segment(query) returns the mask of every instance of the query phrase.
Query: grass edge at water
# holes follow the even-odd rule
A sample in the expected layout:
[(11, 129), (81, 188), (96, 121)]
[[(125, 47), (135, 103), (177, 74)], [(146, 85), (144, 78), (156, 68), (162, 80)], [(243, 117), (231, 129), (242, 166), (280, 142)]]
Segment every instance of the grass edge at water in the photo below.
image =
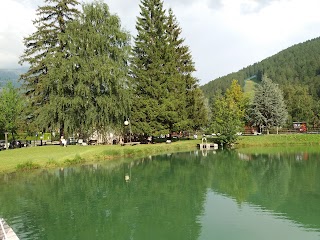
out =
[[(163, 143), (155, 144), (144, 144), (133, 146), (107, 145), (91, 146), (69, 146), (65, 148), (58, 146), (51, 146), (33, 147), (10, 150), (0, 151), (0, 173), (6, 173), (10, 172), (31, 170), (41, 168), (52, 168), (106, 161), (130, 157), (134, 158), (160, 154), (166, 152), (171, 152), (186, 151), (196, 149), (197, 144), (202, 140), (186, 140), (174, 142), (170, 144)], [(250, 136), (240, 136), (235, 148), (240, 149), (250, 147), (254, 147), (261, 148), (273, 146), (288, 146), (299, 145), (320, 146), (320, 134), (289, 134), (285, 135), (272, 135)]]
[(195, 149), (200, 140), (188, 140), (184, 141), (179, 141), (169, 144), (164, 143), (158, 144), (144, 144), (133, 146), (107, 145), (89, 146), (69, 146), (64, 148), (59, 146), (44, 146), (23, 148), (10, 150), (0, 151), (0, 173), (7, 173), (19, 171), (26, 171), (36, 169), (56, 168), (61, 167), (93, 163), (104, 161), (115, 160), (128, 157), (133, 158), (159, 154), (167, 152), (187, 151), (191, 149)]

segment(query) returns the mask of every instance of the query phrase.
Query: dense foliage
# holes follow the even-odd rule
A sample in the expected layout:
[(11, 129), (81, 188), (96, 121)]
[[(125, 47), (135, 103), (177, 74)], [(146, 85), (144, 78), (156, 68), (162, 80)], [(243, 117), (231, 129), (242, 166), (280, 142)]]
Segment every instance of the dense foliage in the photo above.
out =
[(119, 18), (109, 13), (108, 6), (100, 1), (89, 4), (84, 4), (81, 13), (75, 8), (78, 3), (74, 0), (55, 0), (47, 2), (47, 6), (39, 7), (38, 12), (40, 18), (36, 21), (37, 31), (25, 40), (26, 50), (20, 62), (27, 62), (31, 65), (29, 71), (21, 77), (26, 86), (26, 95), (30, 98), (30, 102), (33, 107), (31, 111), (39, 129), (55, 131), (60, 131), (60, 135), (76, 133), (83, 134), (89, 134), (95, 130), (102, 131), (109, 127), (113, 127), (120, 124), (128, 113), (128, 97), (127, 90), (128, 61), (130, 48), (129, 44), (130, 38), (129, 34), (122, 30)]
[(24, 121), (22, 111), (23, 113), (24, 105), (23, 99), (18, 89), (15, 88), (11, 82), (9, 82), (3, 89), (0, 93), (0, 131), (7, 132), (11, 134), (13, 139), (14, 139), (14, 135), (18, 129), (21, 125), (22, 122)]
[(240, 86), (235, 79), (230, 87), (227, 91), (225, 96), (218, 96), (213, 102), (212, 106), (211, 129), (213, 133), (217, 133), (221, 144), (231, 144), (235, 142), (237, 138), (239, 132), (243, 131), (245, 112), (247, 101)]
[[(26, 63), (30, 65), (28, 72), (22, 75), (20, 79), (24, 82), (26, 95), (28, 96), (30, 104), (32, 108), (31, 112), (38, 126), (42, 129), (47, 128), (46, 117), (43, 113), (43, 109), (48, 107), (51, 103), (49, 98), (53, 89), (48, 84), (48, 76), (52, 63), (50, 61), (60, 54), (61, 55), (66, 58), (69, 56), (69, 52), (66, 46), (66, 42), (62, 42), (61, 34), (66, 34), (66, 27), (67, 23), (75, 18), (79, 13), (76, 7), (79, 3), (75, 0), (45, 0), (46, 5), (40, 6), (37, 10), (38, 19), (34, 20), (34, 26), (36, 27), (36, 31), (24, 39), (25, 50), (23, 55), (21, 57), (20, 63)], [(60, 119), (56, 119), (60, 121), (59, 126), (61, 134), (63, 134), (64, 126), (64, 121)]]
[(57, 54), (48, 58), (51, 63), (50, 70), (47, 75), (46, 84), (50, 91), (48, 98), (50, 104), (42, 109), (43, 119), (51, 126), (56, 126), (60, 121), (64, 123), (65, 130), (70, 133), (76, 132), (81, 135), (91, 133), (97, 131), (102, 133), (108, 128), (115, 127), (122, 124), (125, 117), (128, 113), (128, 107), (129, 95), (127, 94), (128, 62), (130, 47), (129, 43), (130, 37), (126, 32), (121, 30), (121, 26), (119, 18), (115, 15), (110, 14), (108, 6), (104, 3), (98, 2), (82, 5), (83, 9), (79, 18), (67, 24), (66, 33), (60, 36), (63, 42), (65, 42), (68, 50), (68, 58), (63, 54)]
[(280, 127), (284, 124), (287, 119), (287, 115), (288, 115), (281, 90), (278, 88), (277, 84), (273, 83), (267, 76), (263, 76), (261, 84), (257, 88), (253, 101), (252, 105), (249, 109), (249, 117), (250, 125), (259, 127), (260, 129), (265, 128), (268, 134), (271, 127)]
[[(133, 102), (131, 114), (131, 120), (134, 132), (143, 134), (167, 134), (174, 131), (179, 131), (189, 129), (199, 128), (202, 124), (193, 120), (200, 117), (194, 113), (200, 109), (203, 111), (204, 105), (204, 99), (200, 90), (198, 90), (197, 81), (192, 75), (195, 70), (191, 55), (188, 47), (183, 44), (184, 40), (180, 36), (181, 30), (171, 9), (168, 15), (164, 9), (162, 1), (158, 0), (142, 0), (140, 5), (141, 11), (140, 16), (137, 20), (136, 26), (138, 33), (135, 39), (135, 45), (133, 49), (133, 55), (131, 63)], [(205, 118), (207, 114), (201, 114)]]

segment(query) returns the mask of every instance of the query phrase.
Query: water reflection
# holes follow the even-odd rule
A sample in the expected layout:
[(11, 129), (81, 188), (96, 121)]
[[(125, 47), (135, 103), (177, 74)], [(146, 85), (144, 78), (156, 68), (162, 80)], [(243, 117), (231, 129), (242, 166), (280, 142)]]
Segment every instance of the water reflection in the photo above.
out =
[(256, 239), (262, 240), (277, 239), (288, 239), (292, 240), (311, 239), (319, 239), (319, 233), (313, 230), (309, 231), (299, 224), (289, 219), (283, 214), (270, 211), (249, 203), (244, 203), (240, 206), (232, 199), (217, 193), (210, 191), (207, 196), (207, 200), (205, 204), (205, 215), (201, 218), (202, 228), (200, 239), (235, 239), (239, 240)]
[(74, 168), (68, 168), (24, 174), (3, 175), (0, 180), (0, 215), (7, 219), (22, 239), (233, 239), (319, 239), (320, 219), (320, 171), (319, 152), (261, 154), (241, 153), (234, 151), (195, 151), (186, 153), (168, 154), (155, 157), (149, 157), (135, 161), (127, 161), (121, 164), (92, 165)]

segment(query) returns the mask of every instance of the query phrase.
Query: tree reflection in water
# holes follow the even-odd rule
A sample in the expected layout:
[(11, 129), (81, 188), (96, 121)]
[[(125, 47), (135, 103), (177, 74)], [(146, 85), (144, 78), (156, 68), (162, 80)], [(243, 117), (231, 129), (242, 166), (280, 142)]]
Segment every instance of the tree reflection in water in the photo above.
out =
[[(240, 207), (251, 203), (275, 214), (279, 213), (287, 218), (304, 226), (320, 231), (320, 184), (319, 153), (302, 154), (247, 154), (224, 150), (215, 152), (210, 151), (205, 154), (199, 151), (164, 155), (116, 164), (95, 165), (8, 175), (3, 175), (0, 181), (0, 215), (7, 219), (22, 239), (198, 239), (201, 235), (202, 224), (200, 218), (205, 215), (209, 191), (234, 200)], [(308, 161), (304, 160), (308, 155)]]

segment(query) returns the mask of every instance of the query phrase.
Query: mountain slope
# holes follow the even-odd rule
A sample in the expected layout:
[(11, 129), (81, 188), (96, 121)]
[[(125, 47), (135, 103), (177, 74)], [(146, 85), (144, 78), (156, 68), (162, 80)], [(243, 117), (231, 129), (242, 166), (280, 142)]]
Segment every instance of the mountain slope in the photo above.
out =
[(28, 68), (24, 67), (20, 67), (22, 68), (12, 69), (0, 69), (0, 88), (4, 87), (7, 83), (7, 82), (11, 81), (15, 87), (17, 87), (21, 86), (21, 84), (18, 80), (21, 74), (25, 73), (26, 72)]
[(206, 97), (211, 98), (215, 95), (216, 92), (220, 92), (224, 93), (226, 89), (230, 86), (233, 79), (237, 79), (242, 87), (244, 87), (246, 79), (255, 79), (260, 82), (262, 74), (265, 74), (281, 87), (289, 84), (309, 86), (309, 93), (315, 98), (320, 98), (320, 37), (306, 42), (295, 45), (272, 56), (262, 61), (249, 66), (239, 71), (214, 80), (201, 87)]

